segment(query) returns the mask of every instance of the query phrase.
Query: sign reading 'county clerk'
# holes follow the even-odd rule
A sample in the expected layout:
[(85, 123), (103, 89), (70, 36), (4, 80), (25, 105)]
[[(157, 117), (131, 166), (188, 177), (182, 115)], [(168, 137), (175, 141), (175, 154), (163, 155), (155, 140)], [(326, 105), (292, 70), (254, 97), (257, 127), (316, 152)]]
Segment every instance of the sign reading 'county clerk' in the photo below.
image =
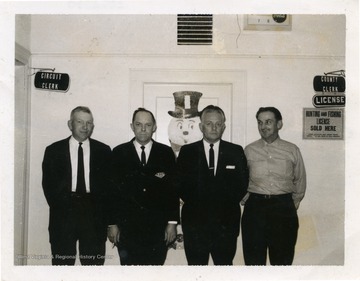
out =
[(37, 72), (35, 76), (34, 83), (35, 87), (39, 89), (47, 90), (52, 91), (61, 91), (65, 92), (68, 90), (69, 86), (70, 79), (68, 74), (64, 73), (44, 72)]
[(345, 92), (345, 78), (340, 76), (336, 76), (325, 75), (321, 76), (315, 76), (313, 82), (313, 86), (315, 91), (320, 92)]

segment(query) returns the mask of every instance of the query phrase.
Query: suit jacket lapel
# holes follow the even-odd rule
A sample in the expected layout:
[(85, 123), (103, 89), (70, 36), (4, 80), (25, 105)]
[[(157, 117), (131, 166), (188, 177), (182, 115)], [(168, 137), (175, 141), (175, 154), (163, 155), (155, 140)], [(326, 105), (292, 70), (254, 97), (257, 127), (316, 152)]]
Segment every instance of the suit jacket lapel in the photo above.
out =
[(206, 153), (207, 153), (205, 150), (203, 140), (202, 140), (198, 142), (199, 150), (198, 161), (200, 162), (198, 163), (200, 168), (203, 170), (208, 172), (209, 169), (208, 164), (206, 157)]
[(156, 151), (157, 149), (157, 143), (153, 140), (151, 141), (153, 141), (149, 156), (148, 157), (147, 165), (149, 165), (149, 167), (154, 160), (153, 155), (157, 155)]
[(220, 140), (219, 146), (218, 159), (217, 166), (216, 175), (219, 176), (222, 174), (224, 165), (224, 144), (222, 140)]
[(64, 160), (66, 164), (67, 170), (66, 174), (67, 180), (68, 191), (71, 192), (72, 182), (72, 164), (71, 162), (69, 142), (71, 136), (66, 139), (65, 138), (64, 149), (64, 154), (65, 158)]
[(90, 192), (93, 192), (92, 187), (92, 171), (96, 162), (94, 160), (95, 154), (95, 150), (94, 143), (89, 137), (90, 158), (89, 159), (89, 186)]
[(158, 152), (157, 152), (159, 148), (159, 144), (156, 141), (152, 140), (153, 143), (151, 148), (147, 163), (147, 167), (148, 165), (149, 167), (156, 161), (158, 161), (159, 157), (159, 156)]

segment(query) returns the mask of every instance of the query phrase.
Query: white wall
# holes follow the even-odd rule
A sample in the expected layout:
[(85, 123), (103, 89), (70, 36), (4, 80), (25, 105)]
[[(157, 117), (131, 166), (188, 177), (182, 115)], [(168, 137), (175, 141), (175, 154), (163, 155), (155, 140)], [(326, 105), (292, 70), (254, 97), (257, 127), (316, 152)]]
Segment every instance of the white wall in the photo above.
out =
[(80, 54), (84, 55), (97, 54), (119, 54), (162, 55), (169, 54), (180, 55), (209, 54), (213, 55), (217, 54), (254, 55), (299, 56), (303, 55), (314, 56), (345, 56), (345, 15), (292, 15), (292, 32), (256, 32), (240, 30), (238, 25), (243, 26), (244, 15), (214, 15), (214, 42), (212, 46), (177, 46), (176, 41), (176, 15), (39, 15), (31, 17), (31, 50), (33, 54)]
[[(245, 137), (247, 143), (259, 138), (254, 115), (258, 107), (272, 105), (278, 107), (283, 114), (284, 122), (281, 137), (297, 144), (302, 152), (308, 174), (308, 191), (299, 209), (300, 229), (294, 264), (344, 264), (344, 220), (345, 164), (344, 141), (316, 140), (302, 140), (302, 108), (312, 106), (312, 97), (315, 93), (312, 87), (313, 77), (330, 71), (345, 69), (345, 16), (312, 16), (294, 15), (292, 32), (247, 32), (242, 30), (238, 39), (239, 31), (237, 20), (241, 23), (242, 17), (234, 15), (214, 16), (214, 46), (176, 46), (176, 15), (158, 16), (154, 15), (110, 16), (61, 16), (37, 15), (31, 17), (31, 40), (32, 66), (42, 68), (56, 68), (56, 72), (68, 73), (71, 80), (69, 92), (62, 93), (31, 89), (31, 142), (30, 161), (28, 254), (50, 254), (50, 247), (48, 241), (48, 208), (41, 189), (41, 164), (45, 146), (70, 134), (66, 124), (71, 109), (80, 104), (87, 105), (92, 109), (95, 119), (95, 129), (93, 137), (114, 146), (129, 139), (128, 131), (131, 115), (129, 109), (130, 69), (195, 69), (238, 70), (246, 72), (246, 103), (247, 111)], [(28, 260), (28, 264), (50, 264), (50, 260)], [(234, 264), (242, 264), (240, 258)], [(118, 262), (114, 260), (107, 264)]]
[(31, 40), (31, 16), (29, 15), (16, 15), (15, 20), (16, 33), (15, 34), (15, 42), (22, 46), (24, 48), (28, 50), (30, 50)]

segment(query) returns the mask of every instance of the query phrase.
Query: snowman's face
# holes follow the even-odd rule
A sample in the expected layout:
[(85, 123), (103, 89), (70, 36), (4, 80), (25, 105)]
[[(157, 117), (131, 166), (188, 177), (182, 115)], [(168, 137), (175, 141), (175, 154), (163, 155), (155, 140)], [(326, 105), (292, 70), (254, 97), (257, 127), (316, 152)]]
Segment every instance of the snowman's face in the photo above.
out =
[(199, 117), (195, 117), (189, 118), (184, 119), (178, 118), (172, 118), (169, 124), (168, 129), (168, 133), (169, 139), (171, 143), (176, 144), (182, 146), (182, 145), (192, 143), (201, 139), (203, 135), (202, 134), (199, 127), (200, 119)]

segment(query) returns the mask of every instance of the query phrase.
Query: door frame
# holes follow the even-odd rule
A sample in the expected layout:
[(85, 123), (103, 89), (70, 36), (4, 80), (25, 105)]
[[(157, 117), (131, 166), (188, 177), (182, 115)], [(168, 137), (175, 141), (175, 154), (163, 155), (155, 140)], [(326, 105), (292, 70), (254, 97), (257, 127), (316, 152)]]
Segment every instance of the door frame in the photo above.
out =
[[(216, 83), (221, 84), (230, 84), (232, 89), (231, 100), (232, 98), (231, 112), (231, 116), (227, 116), (227, 126), (231, 126), (231, 132), (230, 141), (243, 146), (246, 142), (246, 128), (247, 104), (246, 81), (246, 71), (242, 70), (235, 70), (221, 69), (217, 70), (185, 69), (130, 69), (130, 93), (129, 108), (131, 113), (140, 106), (144, 106), (144, 85), (148, 83), (157, 84), (212, 84)], [(129, 129), (129, 135), (131, 135), (131, 131)]]
[(14, 231), (13, 235), (14, 241), (14, 265), (26, 265), (28, 260), (26, 258), (28, 250), (28, 228), (29, 196), (28, 192), (29, 188), (30, 152), (30, 108), (31, 104), (30, 93), (30, 81), (29, 77), (31, 58), (31, 52), (15, 42), (15, 81), (14, 92), (15, 110), (14, 112), (15, 124), (14, 155), (14, 198)]

